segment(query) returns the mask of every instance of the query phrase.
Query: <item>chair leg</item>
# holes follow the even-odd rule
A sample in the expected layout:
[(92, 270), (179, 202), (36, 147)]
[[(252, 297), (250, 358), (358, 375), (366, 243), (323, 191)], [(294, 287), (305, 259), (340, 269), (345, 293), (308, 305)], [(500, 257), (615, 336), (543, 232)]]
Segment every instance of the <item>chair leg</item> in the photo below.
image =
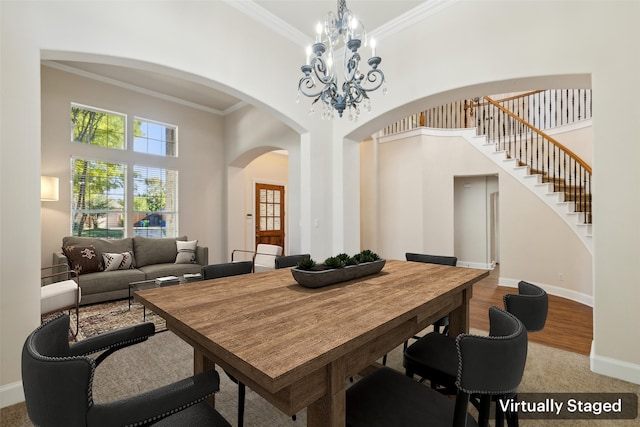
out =
[[(514, 412), (509, 410), (506, 415), (507, 426), (510, 427), (518, 427), (519, 425), (518, 412), (516, 411)], [(517, 401), (517, 395), (514, 396), (515, 401)]]
[(501, 410), (499, 401), (497, 400), (496, 399), (495, 419), (495, 426), (498, 427), (504, 427), (504, 419), (505, 415), (503, 411)]
[(491, 402), (491, 396), (487, 395), (481, 395), (480, 397), (478, 407), (479, 405), (478, 412), (479, 415), (478, 419), (478, 423), (480, 427), (489, 427), (489, 421)]
[(74, 335), (76, 338), (79, 332), (79, 305), (77, 302), (75, 307), (76, 311), (76, 331)]
[(244, 412), (245, 400), (246, 387), (243, 382), (238, 382), (238, 427), (243, 427)]
[(386, 366), (387, 358), (387, 354), (385, 354), (382, 359), (382, 365)]

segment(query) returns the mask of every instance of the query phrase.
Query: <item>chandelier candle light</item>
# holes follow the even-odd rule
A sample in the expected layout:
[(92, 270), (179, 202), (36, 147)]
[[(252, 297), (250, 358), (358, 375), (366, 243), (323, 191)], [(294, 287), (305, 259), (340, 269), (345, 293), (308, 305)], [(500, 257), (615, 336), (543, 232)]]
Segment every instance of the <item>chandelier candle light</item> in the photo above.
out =
[[(357, 120), (360, 113), (360, 103), (363, 102), (363, 106), (367, 111), (371, 110), (370, 98), (366, 93), (376, 90), (382, 86), (385, 80), (383, 72), (378, 67), (382, 59), (375, 54), (376, 45), (373, 39), (368, 43), (371, 48), (371, 57), (367, 62), (371, 68), (366, 75), (360, 72), (359, 67), (361, 58), (358, 50), (362, 44), (367, 45), (367, 39), (363, 24), (352, 13), (346, 6), (346, 0), (338, 0), (338, 16), (329, 11), (324, 22), (317, 25), (315, 43), (307, 48), (306, 64), (300, 67), (304, 75), (299, 81), (298, 92), (308, 97), (315, 98), (310, 109), (310, 115), (314, 112), (313, 105), (320, 99), (323, 104), (322, 119), (330, 119), (334, 117), (336, 111), (341, 118), (346, 108), (350, 120)], [(344, 44), (344, 80), (340, 92), (335, 68), (334, 53), (339, 47), (340, 38)], [(382, 92), (386, 95), (386, 86)]]

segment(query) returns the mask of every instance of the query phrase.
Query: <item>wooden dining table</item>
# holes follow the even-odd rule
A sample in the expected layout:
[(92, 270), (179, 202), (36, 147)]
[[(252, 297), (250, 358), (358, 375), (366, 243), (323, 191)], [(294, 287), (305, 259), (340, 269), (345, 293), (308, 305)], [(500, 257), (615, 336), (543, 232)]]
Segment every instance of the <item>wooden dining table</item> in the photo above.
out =
[(469, 329), (469, 301), (472, 295), (472, 284), (490, 274), (484, 270), (393, 260), (387, 260), (381, 273), (321, 288), (305, 288), (296, 283), (289, 268), (203, 281), (176, 286), (144, 290), (134, 293), (135, 299), (166, 320), (166, 327), (194, 348), (194, 373), (220, 366), (285, 413), (290, 416), (307, 407), (307, 426), (322, 427), (345, 426), (345, 389), (349, 378), (370, 368), (376, 360), (448, 313), (450, 321), (450, 335), (465, 332)]

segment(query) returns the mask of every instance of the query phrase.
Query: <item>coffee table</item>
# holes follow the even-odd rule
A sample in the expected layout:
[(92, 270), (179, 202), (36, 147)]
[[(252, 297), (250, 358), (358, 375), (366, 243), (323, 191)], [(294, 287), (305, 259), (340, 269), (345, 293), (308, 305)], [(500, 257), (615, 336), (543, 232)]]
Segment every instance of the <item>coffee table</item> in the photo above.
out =
[[(131, 302), (133, 298), (133, 292), (149, 289), (178, 285), (202, 280), (201, 274), (188, 274), (190, 275), (174, 276), (169, 277), (176, 277), (176, 280), (158, 281), (159, 278), (132, 282), (129, 283), (128, 301), (128, 308), (131, 309)], [(146, 321), (146, 307), (143, 305), (143, 321)]]

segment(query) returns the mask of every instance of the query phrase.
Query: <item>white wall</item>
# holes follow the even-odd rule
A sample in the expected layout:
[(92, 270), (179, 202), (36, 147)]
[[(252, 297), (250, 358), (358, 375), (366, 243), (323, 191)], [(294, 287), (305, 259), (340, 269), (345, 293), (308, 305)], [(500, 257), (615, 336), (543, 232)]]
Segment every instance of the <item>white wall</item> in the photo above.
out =
[[(637, 83), (640, 55), (638, 51), (640, 3), (623, 1), (575, 2), (499, 1), (456, 2), (441, 12), (377, 40), (390, 94), (373, 94), (373, 112), (355, 124), (346, 121), (324, 122), (317, 117), (307, 117), (307, 108), (296, 103), (292, 86), (299, 80), (301, 48), (222, 2), (88, 2), (56, 1), (48, 2), (0, 2), (0, 83), (2, 87), (0, 143), (0, 248), (1, 330), (0, 370), (3, 404), (19, 393), (20, 349), (26, 335), (39, 323), (38, 286), (39, 271), (24, 254), (41, 251), (39, 186), (41, 129), (40, 120), (40, 59), (91, 58), (142, 67), (161, 66), (178, 76), (192, 78), (229, 91), (253, 105), (265, 109), (300, 134), (299, 152), (292, 156), (300, 167), (290, 167), (289, 181), (298, 186), (296, 201), (289, 207), (299, 214), (301, 251), (325, 256), (342, 246), (358, 246), (360, 235), (348, 232), (346, 241), (338, 242), (333, 225), (339, 217), (342, 230), (359, 223), (359, 207), (346, 203), (344, 195), (358, 194), (359, 180), (348, 181), (346, 177), (360, 166), (356, 155), (334, 156), (333, 151), (343, 149), (342, 140), (361, 141), (398, 118), (451, 99), (544, 87), (591, 87), (594, 91), (593, 137), (594, 193), (594, 342), (592, 358), (595, 370), (640, 383), (639, 331), (619, 326), (640, 324), (638, 274), (635, 265), (640, 255), (640, 228), (637, 224), (640, 194), (632, 191), (624, 198), (618, 198), (621, 181), (631, 186), (640, 182), (639, 168), (620, 168), (621, 153), (631, 159), (640, 157), (640, 146), (633, 140), (640, 111), (640, 87)], [(501, 175), (501, 213), (507, 186)], [(343, 189), (335, 200), (333, 191), (343, 179)], [(155, 26), (139, 25), (141, 17), (148, 17)], [(269, 74), (256, 77), (256, 63)], [(476, 29), (481, 22), (480, 31), (449, 31), (453, 28)], [(444, 240), (453, 248), (453, 236), (445, 236)], [(509, 248), (502, 247), (502, 265)], [(539, 23), (544, 21), (547, 31), (540, 31)], [(513, 256), (526, 260), (515, 250)]]
[(491, 194), (499, 192), (497, 176), (456, 176), (454, 180), (454, 228), (455, 248), (454, 253), (458, 260), (458, 265), (479, 268), (490, 268), (496, 260), (492, 256), (490, 244), (493, 240), (491, 224)]
[[(218, 258), (222, 250), (223, 199), (224, 167), (221, 117), (198, 110), (45, 66), (42, 70), (42, 121), (41, 166), (43, 174), (60, 177), (60, 200), (55, 202), (42, 203), (42, 232), (41, 265), (46, 266), (51, 264), (53, 251), (60, 251), (62, 237), (70, 235), (69, 211), (71, 204), (70, 171), (70, 160), (72, 156), (84, 156), (88, 158), (129, 164), (154, 165), (148, 161), (159, 162), (164, 167), (179, 171), (178, 181), (179, 185), (178, 192), (180, 203), (178, 233), (198, 240), (200, 245), (207, 246), (211, 260)], [(125, 114), (131, 119), (135, 116), (178, 126), (178, 158), (160, 158), (133, 152), (130, 146), (128, 150), (104, 150), (70, 141), (70, 103), (75, 103)]]
[[(519, 280), (526, 280), (543, 285), (552, 293), (590, 304), (593, 300), (591, 255), (573, 231), (543, 201), (473, 147), (454, 130), (423, 129), (383, 138), (377, 149), (378, 184), (373, 201), (363, 197), (363, 205), (368, 210), (377, 208), (378, 216), (369, 229), (363, 231), (363, 237), (375, 233), (378, 237), (376, 250), (388, 258), (404, 259), (404, 252), (415, 252), (457, 256), (460, 263), (477, 267), (491, 263), (487, 237), (489, 194), (496, 191), (496, 175), (499, 195), (499, 244), (501, 256), (500, 282), (511, 286)], [(470, 188), (463, 188), (467, 183), (471, 184)]]

